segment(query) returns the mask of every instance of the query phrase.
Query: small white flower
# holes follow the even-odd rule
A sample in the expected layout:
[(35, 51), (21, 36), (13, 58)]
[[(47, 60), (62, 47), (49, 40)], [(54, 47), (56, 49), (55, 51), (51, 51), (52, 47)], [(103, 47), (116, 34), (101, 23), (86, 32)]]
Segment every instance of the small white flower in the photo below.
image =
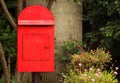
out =
[(95, 82), (95, 79), (92, 78), (91, 81)]
[(77, 73), (79, 70), (80, 69), (76, 69)]
[(93, 51), (92, 49), (91, 52)]
[(114, 74), (117, 75), (119, 73), (115, 71)]
[(84, 74), (84, 76), (87, 76), (87, 74)]
[(115, 70), (118, 70), (119, 68), (120, 67), (115, 67)]
[(84, 69), (85, 72), (88, 70)]
[(81, 68), (82, 64), (81, 63), (78, 64)]
[(102, 70), (100, 69), (99, 67), (97, 70), (98, 72)]
[(99, 77), (99, 74), (97, 73), (94, 75), (97, 77)]
[(93, 70), (93, 68), (89, 68), (89, 70)]
[(67, 78), (65, 77), (67, 76), (63, 75), (64, 78)]
[(88, 76), (88, 78), (91, 78), (91, 76)]

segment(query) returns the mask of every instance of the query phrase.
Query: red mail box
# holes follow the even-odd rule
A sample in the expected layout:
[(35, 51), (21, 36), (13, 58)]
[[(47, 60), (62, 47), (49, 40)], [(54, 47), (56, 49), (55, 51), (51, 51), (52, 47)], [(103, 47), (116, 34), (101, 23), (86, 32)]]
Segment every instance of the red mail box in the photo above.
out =
[(30, 6), (24, 9), (20, 14), (18, 18), (18, 22), (17, 43), (18, 43), (17, 48), (17, 52), (18, 68), (18, 72), (53, 72), (54, 70), (54, 18), (51, 12), (46, 8), (42, 6), (36, 5), (32, 6)]

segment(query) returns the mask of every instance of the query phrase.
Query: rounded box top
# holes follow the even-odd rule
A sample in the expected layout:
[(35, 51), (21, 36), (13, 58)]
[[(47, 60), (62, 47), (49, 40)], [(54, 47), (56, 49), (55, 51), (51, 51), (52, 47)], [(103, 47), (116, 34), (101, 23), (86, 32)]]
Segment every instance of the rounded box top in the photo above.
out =
[(18, 25), (42, 25), (46, 24), (49, 25), (53, 25), (54, 23), (54, 17), (52, 13), (45, 7), (40, 5), (32, 5), (34, 6), (29, 6), (27, 7), (19, 14), (18, 19)]

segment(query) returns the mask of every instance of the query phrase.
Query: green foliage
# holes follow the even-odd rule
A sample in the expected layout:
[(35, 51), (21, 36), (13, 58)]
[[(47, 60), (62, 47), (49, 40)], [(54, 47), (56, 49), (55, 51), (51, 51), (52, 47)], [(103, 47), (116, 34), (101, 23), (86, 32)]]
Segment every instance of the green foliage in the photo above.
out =
[(58, 55), (58, 56), (61, 60), (69, 62), (71, 59), (73, 54), (78, 52), (82, 51), (83, 47), (86, 47), (86, 44), (81, 42), (82, 41), (78, 41), (74, 40), (73, 41), (69, 41), (65, 42), (63, 46), (62, 47), (63, 52), (62, 55)]
[[(115, 22), (109, 22), (104, 26), (98, 29), (100, 30), (96, 31), (96, 34), (95, 31), (91, 31), (91, 32), (85, 34), (86, 38), (85, 40), (89, 43), (89, 45), (93, 46), (91, 45), (96, 44), (98, 47), (99, 45), (105, 48), (110, 48), (111, 47), (118, 42), (119, 42), (120, 42), (120, 23), (117, 21), (113, 21)], [(117, 44), (120, 45), (119, 43)]]
[(82, 4), (82, 0), (72, 0), (81, 6)]
[(84, 33), (84, 41), (87, 42), (87, 47), (91, 49), (91, 48), (95, 48), (99, 46), (108, 48), (109, 49), (115, 45), (117, 41), (117, 43), (119, 47), (120, 45), (118, 42), (120, 42), (120, 34), (119, 36), (120, 32), (120, 1), (118, 0), (94, 0), (96, 1), (92, 0), (83, 0), (83, 8), (84, 10), (83, 15), (83, 19), (84, 27), (83, 25)]
[[(116, 21), (114, 22), (109, 22), (106, 24), (107, 25), (101, 28), (100, 29), (101, 33), (104, 38), (105, 39), (101, 40), (101, 44), (102, 44), (107, 47), (108, 45), (105, 41), (109, 41), (109, 45), (111, 45), (113, 44), (113, 41), (118, 41), (119, 43), (120, 39), (120, 23)], [(112, 41), (111, 42), (111, 40), (112, 40)], [(103, 43), (104, 42), (106, 43)]]
[(90, 70), (85, 70), (84, 72), (71, 70), (70, 68), (69, 73), (69, 74), (64, 75), (65, 78), (63, 83), (118, 83), (118, 80), (114, 77), (116, 77), (113, 70), (109, 71), (109, 72), (105, 70), (103, 71), (102, 71), (99, 69), (93, 68), (88, 69)]
[(106, 68), (106, 63), (110, 63), (111, 61), (111, 55), (109, 54), (109, 50), (107, 53), (106, 50), (102, 48), (98, 48), (95, 50), (89, 50), (91, 51), (87, 50), (87, 51), (82, 48), (83, 43), (82, 45), (81, 43), (76, 41), (71, 41), (73, 42), (65, 42), (65, 43), (62, 48), (63, 48), (65, 55), (63, 55), (67, 57), (66, 60), (62, 60), (64, 61), (68, 60), (67, 63), (68, 68), (67, 68), (65, 72), (67, 73), (62, 75), (64, 78), (63, 83), (118, 83), (118, 79), (117, 81), (116, 76), (118, 73), (118, 69), (120, 68), (116, 67), (116, 70), (113, 71), (112, 66), (108, 71)]
[[(11, 78), (10, 83), (18, 83), (17, 78), (16, 77), (12, 77), (12, 80)], [(6, 83), (4, 76), (2, 76), (0, 80), (0, 83)]]
[(111, 56), (108, 51), (107, 54), (104, 49), (100, 48), (95, 49), (97, 50), (86, 51), (80, 52), (82, 53), (71, 55), (73, 56), (71, 61), (72, 65), (72, 68), (73, 66), (76, 70), (77, 69), (81, 70), (91, 68), (89, 67), (94, 66), (96, 68), (100, 67), (102, 70), (104, 68), (105, 64), (110, 62), (111, 60)]
[[(6, 60), (6, 62), (9, 56), (11, 59), (11, 63), (10, 63), (12, 67), (11, 71), (12, 70), (13, 71), (15, 67), (15, 62), (16, 64), (15, 60), (16, 62), (16, 33), (12, 27), (11, 26), (8, 20), (7, 19), (5, 14), (3, 12), (1, 7), (0, 10), (0, 41), (2, 45), (4, 52)], [(9, 10), (11, 15), (14, 16), (13, 18), (15, 18), (15, 12), (16, 14), (15, 9), (17, 5), (16, 0), (11, 0), (13, 1), (9, 0), (5, 0), (6, 6), (7, 4), (8, 10)], [(1, 73), (2, 67), (1, 62), (0, 64), (0, 73), (1, 71), (0, 76), (2, 72)]]
[(100, 32), (95, 31), (97, 32), (93, 31), (90, 31), (92, 32), (89, 32), (84, 35), (85, 37), (84, 41), (87, 43), (87, 47), (90, 49), (91, 49), (100, 45), (100, 42), (98, 42), (102, 40), (101, 39)]
[(17, 3), (16, 5), (17, 1), (15, 0), (7, 0), (6, 2), (7, 8), (11, 9), (17, 7)]
[(0, 22), (0, 41), (2, 44), (4, 52), (7, 57), (10, 56), (11, 58), (16, 56), (16, 49), (15, 51), (16, 46), (15, 48), (16, 42), (16, 35), (15, 31), (13, 31), (11, 27), (4, 18), (0, 18), (0, 20), (3, 20), (1, 21)]
[[(11, 59), (12, 67), (15, 68), (16, 52), (16, 33), (15, 32), (7, 21), (4, 14), (0, 17), (0, 41), (2, 44), (4, 52), (6, 59), (7, 61), (7, 57), (9, 57), (10, 55), (10, 57), (12, 60)], [(2, 70), (2, 66), (0, 63), (0, 70)]]

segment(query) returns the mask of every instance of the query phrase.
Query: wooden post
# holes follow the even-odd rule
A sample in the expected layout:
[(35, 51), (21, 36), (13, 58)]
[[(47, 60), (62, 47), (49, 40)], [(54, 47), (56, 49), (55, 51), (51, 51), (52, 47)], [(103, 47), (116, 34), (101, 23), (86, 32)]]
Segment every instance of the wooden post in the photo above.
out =
[(32, 83), (39, 83), (40, 78), (39, 77), (39, 73), (37, 72), (33, 72), (32, 75)]

